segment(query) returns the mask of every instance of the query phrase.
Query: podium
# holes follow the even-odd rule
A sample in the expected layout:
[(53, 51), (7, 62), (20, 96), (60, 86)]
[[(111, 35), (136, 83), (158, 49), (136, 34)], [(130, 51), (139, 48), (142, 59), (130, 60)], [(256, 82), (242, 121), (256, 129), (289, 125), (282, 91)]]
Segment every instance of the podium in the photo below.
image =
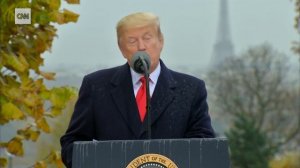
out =
[(224, 168), (229, 168), (230, 164), (228, 150), (228, 144), (226, 138), (218, 138), (200, 139), (163, 139), (141, 140), (123, 140), (109, 141), (75, 142), (73, 148), (72, 168), (157, 168)]

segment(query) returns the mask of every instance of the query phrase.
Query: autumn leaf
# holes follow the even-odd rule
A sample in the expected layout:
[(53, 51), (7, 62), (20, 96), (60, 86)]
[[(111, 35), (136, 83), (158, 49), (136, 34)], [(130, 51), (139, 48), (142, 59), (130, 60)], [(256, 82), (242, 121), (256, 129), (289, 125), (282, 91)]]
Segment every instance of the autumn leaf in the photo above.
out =
[(54, 10), (58, 10), (61, 4), (61, 0), (53, 0), (49, 1), (49, 5), (48, 3), (50, 9)]
[(64, 165), (61, 159), (57, 159), (55, 162), (55, 163), (57, 167), (58, 168), (64, 168)]
[(26, 95), (23, 100), (24, 104), (30, 107), (38, 106), (38, 105), (42, 104), (42, 101), (38, 94), (34, 93), (30, 93), (26, 94)]
[(51, 93), (50, 100), (51, 102), (55, 109), (56, 108), (64, 108), (66, 103), (70, 98), (76, 94), (76, 93), (73, 89), (61, 87), (62, 88), (53, 88), (51, 89)]
[(79, 4), (80, 2), (80, 0), (66, 0), (67, 3), (72, 4)]
[(4, 92), (2, 93), (5, 95), (8, 97), (9, 97), (13, 100), (19, 100), (23, 98), (23, 94), (21, 89), (20, 91), (20, 88), (12, 87), (6, 87)]
[(9, 120), (8, 120), (3, 117), (2, 116), (0, 112), (0, 125), (3, 125), (9, 122)]
[[(42, 0), (26, 1), (28, 0), (14, 1), (5, 0), (0, 2), (1, 9), (0, 20), (0, 46), (0, 96), (0, 125), (12, 122), (12, 120), (21, 119), (20, 125), (29, 124), (29, 128), (18, 129), (17, 134), (13, 139), (4, 142), (0, 142), (0, 148), (7, 151), (12, 154), (17, 156), (21, 156), (25, 153), (23, 150), (23, 140), (37, 141), (42, 132), (50, 133), (50, 127), (47, 122), (46, 117), (59, 115), (73, 94), (71, 89), (64, 87), (53, 92), (45, 85), (44, 80), (53, 80), (56, 74), (52, 72), (41, 72), (40, 68), (44, 63), (44, 59), (42, 55), (46, 51), (50, 51), (54, 38), (57, 37), (57, 29), (53, 23), (60, 23), (77, 22), (79, 15), (68, 10), (60, 8), (62, 0)], [(21, 7), (31, 8), (31, 20), (32, 24), (19, 26), (15, 24), (14, 19), (15, 15), (14, 10)], [(39, 162), (33, 167), (42, 168), (47, 167), (47, 164), (54, 164), (58, 167), (63, 167), (61, 160), (56, 154), (52, 163), (45, 161)], [(7, 160), (4, 158), (0, 158), (0, 167), (7, 166)], [(79, 0), (66, 0), (71, 4), (79, 3)], [(57, 106), (51, 106), (53, 101)], [(47, 114), (45, 111), (49, 111)]]
[(19, 54), (19, 60), (21, 64), (25, 67), (25, 70), (28, 70), (29, 66), (29, 64), (26, 59), (24, 55), (23, 54)]
[[(35, 70), (37, 73), (39, 70), (39, 68), (42, 64), (43, 66), (43, 58), (35, 56), (29, 56), (28, 61), (29, 64), (31, 69)], [(42, 50), (45, 48), (45, 44), (43, 44), (44, 42), (40, 39), (38, 39), (34, 42), (36, 43), (34, 47), (35, 47), (38, 53), (44, 51), (46, 50)], [(40, 50), (42, 51), (39, 51)]]
[(35, 141), (37, 140), (40, 134), (40, 131), (35, 131), (29, 128), (25, 129), (20, 129), (17, 131), (18, 135), (20, 135), (26, 139), (26, 140), (30, 140)]
[(11, 87), (17, 87), (17, 89), (20, 85), (20, 83), (16, 80), (16, 76), (10, 75), (12, 76), (6, 75), (4, 76), (3, 77), (4, 82), (5, 80), (5, 84)]
[(33, 83), (35, 83), (35, 87), (40, 88), (44, 85), (43, 82), (44, 81), (41, 77), (40, 79), (38, 79)]
[(11, 53), (10, 54), (6, 53), (3, 53), (4, 58), (5, 56), (6, 61), (6, 65), (12, 69), (20, 72), (24, 72), (28, 67), (27, 68), (27, 64), (23, 64), (19, 57), (18, 57), (15, 55)]
[(49, 90), (42, 90), (39, 95), (42, 97), (40, 98), (46, 99), (50, 99), (51, 93)]
[(2, 168), (6, 167), (7, 163), (7, 159), (5, 158), (0, 157), (0, 167)]
[(55, 117), (61, 114), (62, 113), (62, 109), (58, 108), (52, 108), (51, 110), (51, 114), (54, 118)]
[(55, 163), (57, 167), (58, 168), (64, 168), (64, 165), (61, 159), (57, 160), (56, 159)]
[(27, 71), (21, 72), (17, 72), (17, 73), (20, 78), (21, 83), (23, 84), (24, 83), (28, 83), (30, 79), (29, 74), (29, 70), (28, 72), (29, 68)]
[(54, 80), (55, 78), (55, 73), (51, 72), (46, 72), (40, 71), (40, 75), (47, 79), (48, 80)]
[(46, 161), (41, 161), (37, 162), (34, 166), (34, 168), (47, 168), (47, 166), (45, 162)]
[(36, 121), (37, 127), (43, 130), (44, 132), (49, 133), (50, 133), (50, 128), (45, 118), (41, 118)]
[[(50, 19), (48, 11), (44, 10), (39, 10), (41, 11), (37, 11), (35, 12), (37, 13), (33, 14), (32, 19), (33, 21), (41, 25), (46, 25), (50, 23)], [(39, 49), (38, 51), (40, 51)]]
[(61, 159), (61, 153), (58, 151), (52, 151), (51, 153), (51, 157), (48, 159), (50, 159), (49, 161), (50, 163), (54, 163), (55, 164), (57, 168), (63, 168), (64, 166), (64, 165)]
[(20, 138), (14, 137), (16, 138), (11, 139), (8, 143), (7, 147), (7, 151), (12, 154), (18, 156), (23, 156), (24, 152), (23, 151), (23, 146), (22, 142)]
[(31, 117), (35, 116), (35, 109), (31, 107), (26, 106), (22, 106), (22, 110), (25, 114), (26, 112), (26, 115), (33, 116)]
[(64, 9), (62, 12), (58, 11), (52, 11), (50, 15), (51, 17), (51, 21), (55, 22), (59, 24), (64, 24), (70, 22), (77, 22), (79, 15), (71, 11)]
[(65, 97), (64, 89), (60, 88), (53, 88), (52, 90), (51, 88), (51, 93), (50, 100), (52, 104), (54, 107), (58, 107), (59, 108), (64, 106), (64, 101), (62, 101), (66, 98)]
[(52, 21), (57, 23), (60, 24), (64, 24), (65, 23), (64, 20), (64, 14), (62, 12), (56, 11), (52, 11), (51, 14), (51, 19)]
[(16, 106), (12, 103), (8, 102), (10, 103), (6, 103), (2, 105), (1, 110), (1, 116), (5, 118), (6, 119), (10, 120), (15, 119), (22, 119), (24, 116), (23, 112)]
[(63, 10), (64, 18), (64, 23), (73, 22), (77, 22), (77, 21), (79, 17), (79, 15), (73, 12), (66, 9)]
[(300, 165), (300, 153), (298, 152), (288, 152), (283, 155), (279, 156), (275, 159), (270, 161), (269, 166), (271, 168), (298, 168)]

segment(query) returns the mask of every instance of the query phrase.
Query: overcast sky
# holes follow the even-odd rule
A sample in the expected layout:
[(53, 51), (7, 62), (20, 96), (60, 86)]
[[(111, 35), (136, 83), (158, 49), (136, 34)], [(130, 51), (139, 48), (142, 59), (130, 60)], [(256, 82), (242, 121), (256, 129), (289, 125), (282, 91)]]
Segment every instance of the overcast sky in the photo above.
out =
[[(96, 0), (81, 0), (81, 5), (69, 5), (63, 2), (63, 7), (80, 14), (78, 22), (65, 25), (55, 26), (59, 29), (57, 33), (59, 37), (55, 39), (52, 49), (52, 53), (48, 53), (44, 54), (45, 60), (45, 67), (53, 67), (76, 64), (82, 67), (95, 67), (101, 65), (113, 66), (125, 63), (125, 60), (122, 56), (117, 46), (117, 42), (115, 30), (115, 26), (119, 19), (130, 13), (138, 11), (150, 11), (156, 14), (160, 17), (162, 30), (165, 37), (165, 44), (162, 55), (162, 58), (166, 64), (172, 67), (177, 66), (182, 66), (203, 67), (209, 64), (212, 55), (213, 45), (216, 40), (217, 29), (219, 13), (219, 0), (110, 0), (106, 1)], [(279, 51), (296, 58), (290, 50), (291, 42), (300, 38), (293, 26), (295, 13), (293, 1), (289, 0), (228, 0), (229, 14), (229, 22), (231, 30), (231, 35), (236, 55), (246, 50), (249, 46), (253, 46), (268, 42)]]

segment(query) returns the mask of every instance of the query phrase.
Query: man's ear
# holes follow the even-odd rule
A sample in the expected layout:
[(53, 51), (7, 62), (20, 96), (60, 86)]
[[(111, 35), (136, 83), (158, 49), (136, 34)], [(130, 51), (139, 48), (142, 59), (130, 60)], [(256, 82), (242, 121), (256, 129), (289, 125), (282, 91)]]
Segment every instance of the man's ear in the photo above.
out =
[(161, 42), (163, 48), (164, 42), (164, 37), (162, 33), (159, 37), (159, 41)]
[(123, 50), (120, 43), (120, 42), (119, 38), (117, 42), (120, 52), (122, 53), (123, 57), (127, 59), (123, 52)]
[(159, 40), (163, 43), (164, 42), (164, 38), (163, 34), (160, 34), (159, 36)]
[(121, 50), (120, 44), (120, 40), (118, 38), (117, 43), (120, 50)]

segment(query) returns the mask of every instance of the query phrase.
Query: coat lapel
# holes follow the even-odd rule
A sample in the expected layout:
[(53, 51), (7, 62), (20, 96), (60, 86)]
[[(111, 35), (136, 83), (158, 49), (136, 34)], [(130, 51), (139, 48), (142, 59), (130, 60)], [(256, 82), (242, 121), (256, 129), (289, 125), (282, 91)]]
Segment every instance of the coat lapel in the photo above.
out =
[[(176, 81), (173, 78), (171, 74), (169, 69), (165, 66), (163, 62), (162, 61), (160, 62), (161, 66), (161, 72), (156, 85), (155, 90), (151, 99), (151, 125), (155, 123), (164, 112), (171, 103), (174, 98), (176, 85)], [(141, 130), (141, 134), (145, 132), (147, 128), (148, 123), (147, 122), (148, 116), (146, 115), (145, 121), (143, 124), (143, 129)]]
[(126, 63), (125, 65), (121, 66), (119, 70), (117, 72), (113, 77), (111, 81), (111, 83), (113, 87), (111, 91), (112, 96), (115, 104), (126, 122), (131, 131), (133, 132), (137, 139), (139, 137), (141, 130), (142, 124), (139, 117), (133, 89), (132, 80), (130, 73), (129, 65)]

